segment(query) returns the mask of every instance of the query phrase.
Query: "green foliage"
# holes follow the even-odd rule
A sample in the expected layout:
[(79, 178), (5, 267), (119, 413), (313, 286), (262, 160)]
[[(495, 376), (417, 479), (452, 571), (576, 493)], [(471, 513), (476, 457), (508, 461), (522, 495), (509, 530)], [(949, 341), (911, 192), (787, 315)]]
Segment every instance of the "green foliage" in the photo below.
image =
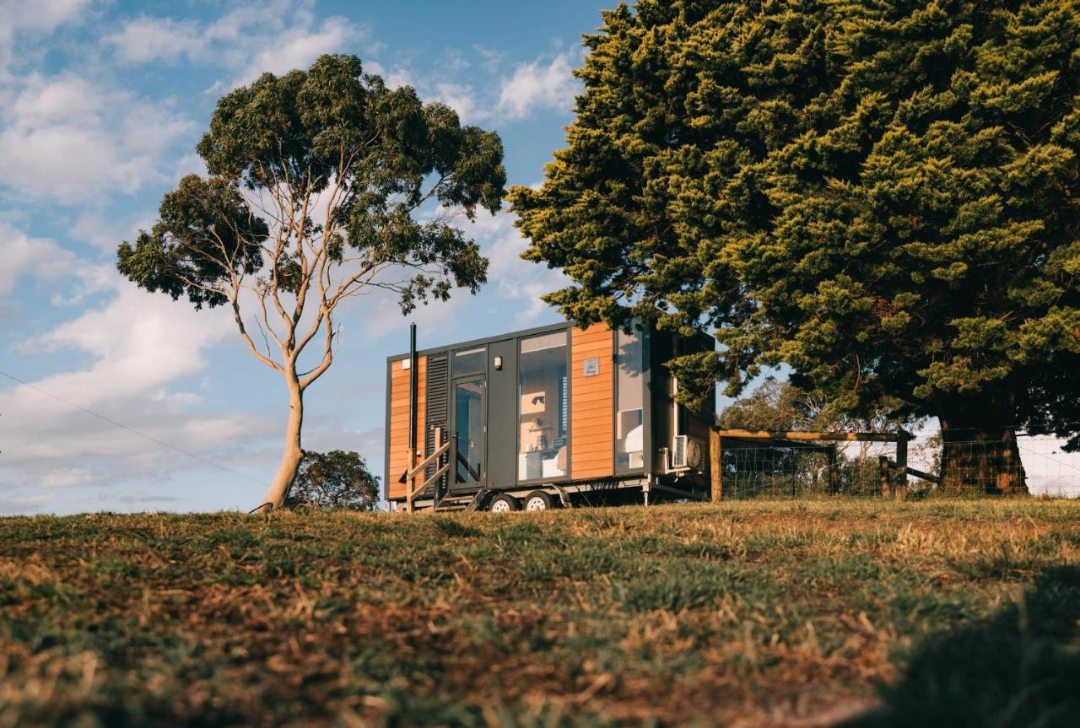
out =
[(545, 297), (574, 320), (624, 322), (632, 315), (670, 329), (714, 331), (721, 348), (705, 368), (700, 360), (685, 368), (700, 389), (721, 380), (733, 395), (765, 365), (789, 364), (797, 385), (827, 393), (841, 410), (866, 417), (888, 404), (899, 416), (940, 416), (945, 428), (1000, 428), (1018, 424), (1071, 436), (1080, 447), (1080, 166), (1080, 7), (1072, 0), (1022, 0), (1008, 3), (797, 0), (641, 0), (605, 13), (602, 30), (585, 38), (590, 54), (577, 74), (585, 85), (565, 149), (557, 152), (541, 189), (515, 188), (510, 195), (523, 233), (532, 241), (525, 258), (563, 269), (574, 283)]
[[(184, 294), (198, 309), (205, 305), (212, 307), (227, 303), (227, 297), (215, 283), (235, 273), (254, 274), (263, 264), (261, 245), (270, 234), (267, 224), (252, 213), (236, 186), (221, 178), (204, 180), (194, 174), (182, 178), (177, 189), (164, 196), (159, 211), (160, 219), (149, 232), (140, 231), (134, 246), (124, 241), (118, 248), (118, 267), (121, 272), (148, 290), (165, 292), (175, 300)], [(234, 261), (235, 270), (230, 269), (227, 261)]]
[[(260, 285), (296, 295), (320, 261), (337, 265), (345, 278), (399, 268), (394, 278), (376, 284), (400, 293), (403, 312), (430, 298), (445, 300), (455, 285), (475, 292), (486, 279), (487, 262), (475, 244), (449, 223), (415, 219), (416, 210), (429, 201), (462, 210), (471, 220), (478, 205), (494, 212), (500, 208), (505, 184), (501, 142), (495, 133), (460, 124), (456, 113), (441, 103), (423, 104), (411, 87), (388, 89), (379, 75), (365, 74), (357, 57), (324, 55), (307, 71), (295, 70), (278, 77), (269, 73), (221, 98), (197, 150), (206, 163), (210, 180), (189, 177), (162, 201), (159, 223), (119, 249), (119, 270), (142, 287), (188, 298), (197, 305), (220, 305), (231, 300), (232, 277), (267, 266), (270, 272)], [(272, 226), (252, 213), (240, 189), (276, 209)], [(325, 219), (315, 218), (319, 201), (328, 208)], [(262, 246), (273, 226), (273, 245)]]
[(800, 430), (829, 429), (827, 418), (811, 395), (797, 388), (789, 382), (778, 382), (769, 378), (750, 394), (725, 407), (717, 419), (717, 424), (722, 428), (777, 432)]
[(0, 726), (300, 725), (467, 726), (729, 725), (830, 724), (884, 700), (860, 725), (1071, 725), (1080, 707), (1075, 689), (1080, 605), (1080, 503), (1068, 501), (828, 501), (665, 506), (514, 514), (458, 513), (428, 515), (279, 512), (270, 516), (141, 514), (0, 518)]
[(311, 508), (321, 510), (371, 511), (376, 508), (380, 496), (379, 479), (368, 471), (365, 460), (356, 452), (335, 450), (325, 453), (306, 451), (293, 484), (286, 499), (286, 506), (293, 508)]

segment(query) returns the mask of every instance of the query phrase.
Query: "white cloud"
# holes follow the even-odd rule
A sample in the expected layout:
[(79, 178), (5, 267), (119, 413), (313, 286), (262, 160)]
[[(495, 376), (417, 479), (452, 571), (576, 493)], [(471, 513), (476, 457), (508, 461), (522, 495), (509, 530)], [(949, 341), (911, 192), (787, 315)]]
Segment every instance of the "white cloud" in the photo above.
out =
[(90, 355), (97, 362), (87, 370), (50, 376), (38, 382), (43, 388), (63, 398), (77, 400), (84, 406), (109, 405), (135, 394), (145, 396), (171, 381), (200, 371), (206, 365), (202, 353), (206, 347), (226, 337), (230, 331), (228, 318), (216, 311), (197, 312), (185, 302), (174, 302), (166, 296), (145, 292), (114, 275), (115, 297), (103, 308), (86, 312), (24, 342), (21, 349), (29, 353), (75, 351)]
[[(15, 488), (90, 486), (146, 478), (146, 482), (159, 482), (171, 472), (203, 464), (79, 409), (83, 407), (156, 439), (194, 453), (213, 453), (224, 447), (243, 448), (277, 430), (277, 423), (267, 418), (255, 418), (241, 414), (217, 415), (207, 411), (203, 395), (185, 390), (181, 382), (208, 369), (210, 349), (233, 335), (230, 318), (220, 311), (196, 311), (184, 302), (173, 302), (166, 296), (142, 291), (111, 272), (108, 284), (115, 295), (106, 303), (26, 340), (16, 349), (24, 356), (62, 354), (51, 361), (87, 362), (82, 366), (33, 379), (29, 384), (0, 389), (0, 439), (4, 444), (4, 458), (0, 465), (0, 483)], [(52, 501), (47, 499), (25, 506), (37, 510), (45, 509)], [(25, 377), (17, 362), (4, 366)]]
[(75, 265), (75, 256), (49, 240), (31, 238), (19, 230), (0, 222), (0, 236), (4, 251), (4, 264), (0, 268), (0, 297), (11, 293), (18, 282), (27, 278), (54, 280), (71, 273)]
[(141, 64), (156, 61), (175, 63), (184, 60), (196, 62), (206, 60), (210, 44), (210, 40), (196, 21), (180, 21), (169, 18), (157, 18), (144, 16), (123, 22), (119, 29), (103, 38), (104, 45), (112, 49), (117, 60), (125, 64)]
[(139, 229), (149, 229), (154, 223), (153, 209), (142, 210), (132, 214), (107, 213), (104, 209), (85, 208), (78, 215), (70, 229), (70, 235), (73, 240), (87, 243), (103, 251), (114, 253), (118, 245), (124, 240), (133, 241)]
[[(210, 23), (164, 17), (144, 16), (125, 21), (118, 29), (102, 37), (102, 44), (120, 63), (132, 65), (156, 62), (174, 64), (184, 62), (219, 65), (233, 76), (231, 83), (235, 85), (249, 82), (264, 72), (279, 74), (295, 69), (308, 67), (320, 55), (366, 44), (369, 34), (367, 29), (341, 16), (333, 16), (317, 22), (309, 3), (292, 0), (273, 0), (266, 2), (240, 4)], [(368, 52), (375, 52), (380, 44), (365, 45)], [(223, 81), (212, 90), (219, 91), (229, 85)]]
[(46, 488), (66, 488), (95, 482), (96, 478), (91, 470), (87, 468), (72, 467), (52, 469), (43, 474), (39, 483)]
[(4, 491), (4, 495), (0, 500), (0, 512), (6, 515), (41, 512), (53, 498), (53, 494), (39, 489), (28, 490), (23, 492), (14, 494), (9, 489)]
[(371, 60), (364, 60), (364, 72), (381, 76), (388, 88), (397, 88), (403, 86), (416, 86), (418, 82), (411, 70), (398, 66), (388, 68), (377, 61)]
[(81, 18), (92, 3), (92, 0), (0, 0), (0, 80), (4, 80), (8, 75), (8, 67), (15, 56), (15, 45), (22, 39), (33, 39), (50, 33), (62, 25), (73, 22)]
[[(414, 311), (406, 316), (401, 313), (399, 297), (391, 292), (377, 289), (373, 289), (353, 300), (339, 320), (354, 321), (364, 315), (363, 336), (369, 339), (378, 340), (392, 333), (404, 330), (410, 322), (426, 330), (453, 331), (461, 322), (459, 314), (471, 296), (467, 290), (453, 289), (449, 301), (429, 300), (427, 304), (419, 304)], [(355, 311), (362, 306), (366, 314)], [(351, 333), (347, 327), (345, 336)]]
[(317, 27), (288, 28), (277, 34), (272, 43), (272, 47), (265, 48), (254, 57), (239, 79), (241, 83), (252, 80), (264, 72), (279, 74), (295, 69), (307, 68), (321, 55), (339, 50), (363, 38), (363, 31), (342, 17), (330, 17)]
[(443, 58), (439, 65), (446, 71), (453, 74), (463, 74), (472, 67), (472, 63), (466, 56), (464, 52), (457, 48), (449, 48), (444, 51)]
[(481, 64), (488, 73), (494, 73), (498, 71), (505, 61), (506, 54), (496, 49), (477, 44), (472, 47), (475, 52), (482, 60)]
[(26, 30), (41, 31), (50, 31), (62, 24), (73, 20), (91, 4), (91, 0), (34, 0), (30, 3), (26, 0), (0, 0), (0, 25), (12, 31)]
[(465, 124), (474, 123), (488, 117), (487, 111), (481, 107), (472, 88), (468, 86), (451, 83), (438, 83), (435, 87), (435, 92), (433, 96), (433, 100), (439, 101), (454, 109), (458, 114), (461, 123)]
[(549, 305), (540, 300), (541, 296), (563, 287), (569, 283), (569, 279), (558, 270), (524, 260), (520, 257), (528, 246), (528, 242), (514, 226), (514, 217), (505, 211), (493, 216), (485, 212), (478, 214), (473, 233), (482, 246), (484, 253), (489, 259), (489, 280), (497, 285), (502, 298), (520, 303), (528, 303), (527, 308), (519, 314), (518, 319), (527, 322), (550, 310)]
[(159, 168), (171, 143), (193, 131), (193, 123), (167, 102), (152, 102), (122, 90), (104, 87), (72, 73), (52, 76), (32, 75), (22, 81), (12, 104), (0, 113), (0, 179), (20, 196), (69, 203), (98, 199), (113, 191), (133, 193), (147, 183), (168, 178)]
[(498, 109), (512, 118), (519, 119), (527, 116), (536, 110), (570, 111), (573, 98), (580, 89), (580, 84), (572, 75), (574, 63), (577, 59), (575, 53), (565, 52), (557, 54), (547, 65), (539, 60), (517, 66), (509, 78), (505, 79), (501, 86), (498, 103)]
[(43, 125), (51, 123), (63, 123), (77, 118), (98, 115), (106, 101), (102, 94), (88, 80), (72, 75), (49, 78), (34, 75), (14, 102), (10, 116), (21, 123), (28, 125)]
[(389, 69), (377, 61), (365, 62), (365, 70), (383, 76), (390, 87), (408, 84), (416, 88), (422, 99), (440, 101), (455, 109), (463, 123), (487, 123), (519, 120), (539, 111), (569, 112), (582, 85), (573, 75), (573, 67), (580, 62), (581, 54), (576, 50), (559, 53), (554, 56), (516, 65), (510, 73), (499, 80), (498, 75), (505, 62), (505, 55), (489, 48), (474, 45), (471, 59), (457, 49), (446, 50), (440, 64), (423, 73), (413, 68), (394, 67)]

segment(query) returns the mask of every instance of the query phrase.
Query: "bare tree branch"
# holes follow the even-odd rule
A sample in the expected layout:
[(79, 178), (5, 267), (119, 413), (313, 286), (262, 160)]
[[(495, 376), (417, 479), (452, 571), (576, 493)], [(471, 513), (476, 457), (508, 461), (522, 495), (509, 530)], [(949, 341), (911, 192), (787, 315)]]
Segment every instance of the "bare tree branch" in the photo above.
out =
[(284, 372), (283, 366), (259, 352), (252, 339), (248, 333), (244, 324), (239, 305), (238, 300), (234, 298), (232, 302), (232, 306), (234, 313), (234, 319), (238, 327), (239, 331), (249, 350), (254, 357), (264, 364), (273, 369), (280, 372)]

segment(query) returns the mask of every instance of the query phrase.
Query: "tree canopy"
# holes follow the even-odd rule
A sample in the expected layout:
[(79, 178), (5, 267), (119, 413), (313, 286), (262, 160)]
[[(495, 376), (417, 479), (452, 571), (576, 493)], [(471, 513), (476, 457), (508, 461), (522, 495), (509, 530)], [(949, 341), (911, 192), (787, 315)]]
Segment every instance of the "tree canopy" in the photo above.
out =
[(754, 431), (783, 432), (815, 428), (819, 422), (818, 411), (814, 402), (789, 382), (781, 382), (771, 379), (764, 382), (752, 392), (730, 404), (717, 418), (717, 425), (724, 429), (744, 429)]
[(517, 188), (510, 193), (522, 232), (532, 241), (525, 257), (565, 270), (574, 283), (546, 298), (575, 320), (622, 323), (635, 316), (675, 330), (715, 332), (719, 350), (670, 362), (689, 387), (722, 380), (733, 395), (764, 366), (788, 363), (798, 386), (827, 393), (842, 409), (861, 416), (887, 406), (898, 416), (936, 416), (954, 437), (1010, 437), (1016, 425), (1080, 439), (1080, 214), (1077, 197), (1080, 132), (1080, 6), (1071, 0), (1031, 0), (996, 2), (881, 0), (850, 2), (831, 0), (644, 0), (606, 12), (602, 29), (585, 40), (590, 53), (578, 74), (584, 84), (565, 148), (557, 152), (541, 189)]
[(780, 381), (774, 378), (768, 378), (742, 397), (728, 404), (716, 418), (716, 425), (722, 429), (739, 429), (774, 432), (805, 431), (835, 432), (840, 431), (896, 431), (903, 424), (888, 416), (888, 412), (880, 411), (861, 418), (852, 416), (837, 407), (835, 402), (817, 393), (801, 390), (789, 381)]
[[(486, 280), (487, 261), (454, 222), (457, 213), (471, 220), (479, 206), (497, 212), (504, 196), (503, 147), (496, 133), (461, 124), (456, 113), (443, 103), (422, 103), (411, 87), (389, 89), (378, 75), (363, 73), (361, 61), (352, 55), (322, 55), (311, 68), (277, 76), (268, 73), (222, 97), (197, 148), (210, 176), (187, 176), (161, 202), (158, 222), (118, 248), (118, 269), (140, 287), (187, 299), (197, 308), (230, 305), (239, 333), (251, 354), (285, 378), (290, 406), (284, 458), (264, 500), (273, 507), (280, 506), (300, 464), (304, 391), (334, 362), (335, 314), (341, 303), (367, 290), (386, 290), (398, 296), (404, 314), (423, 301), (447, 299), (455, 286), (475, 292)], [(302, 357), (314, 341), (315, 357)]]
[(293, 508), (305, 507), (321, 510), (339, 510), (368, 511), (376, 509), (379, 499), (379, 479), (368, 470), (366, 461), (357, 452), (351, 451), (334, 450), (324, 453), (306, 451), (295, 479), (286, 500), (286, 506)]

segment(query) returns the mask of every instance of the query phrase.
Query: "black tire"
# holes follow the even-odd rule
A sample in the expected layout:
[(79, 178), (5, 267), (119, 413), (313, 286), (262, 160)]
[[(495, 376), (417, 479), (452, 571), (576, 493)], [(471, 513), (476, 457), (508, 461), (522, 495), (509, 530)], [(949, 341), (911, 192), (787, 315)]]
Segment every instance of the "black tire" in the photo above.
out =
[(516, 497), (506, 494), (499, 494), (492, 498), (488, 505), (488, 510), (492, 512), (508, 512), (521, 510), (521, 504)]
[(549, 510), (555, 507), (555, 502), (550, 493), (540, 490), (529, 493), (522, 501), (522, 506), (525, 511), (538, 511)]

